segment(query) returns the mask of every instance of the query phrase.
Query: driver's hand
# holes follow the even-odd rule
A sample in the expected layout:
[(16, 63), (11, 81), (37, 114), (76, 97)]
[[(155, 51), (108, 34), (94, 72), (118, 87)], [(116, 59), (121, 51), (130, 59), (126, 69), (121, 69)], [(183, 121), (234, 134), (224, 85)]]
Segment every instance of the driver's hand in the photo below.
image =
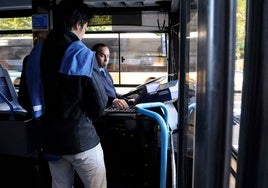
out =
[(116, 98), (113, 100), (113, 104), (116, 108), (121, 109), (128, 109), (129, 107), (127, 103), (124, 99), (120, 99)]

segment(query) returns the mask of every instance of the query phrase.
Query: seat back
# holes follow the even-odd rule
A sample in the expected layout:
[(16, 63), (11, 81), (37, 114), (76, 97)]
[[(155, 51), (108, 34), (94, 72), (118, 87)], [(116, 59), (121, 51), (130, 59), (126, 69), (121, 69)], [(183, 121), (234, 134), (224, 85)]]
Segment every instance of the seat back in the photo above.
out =
[(0, 64), (0, 119), (3, 119), (7, 117), (11, 120), (16, 120), (16, 117), (22, 117), (26, 115), (27, 113), (27, 111), (21, 107), (19, 103), (17, 98), (18, 96), (14, 86), (10, 78), (10, 76), (7, 70)]

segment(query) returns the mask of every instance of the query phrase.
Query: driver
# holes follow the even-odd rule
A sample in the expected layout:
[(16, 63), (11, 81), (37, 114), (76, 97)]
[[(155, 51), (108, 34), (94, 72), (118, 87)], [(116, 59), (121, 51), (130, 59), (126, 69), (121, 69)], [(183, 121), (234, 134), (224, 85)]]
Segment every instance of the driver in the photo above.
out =
[(109, 64), (110, 51), (107, 45), (103, 43), (99, 43), (95, 45), (94, 45), (92, 49), (92, 51), (95, 51), (96, 53), (95, 55), (98, 63), (100, 72), (101, 72), (102, 78), (106, 92), (108, 96), (108, 102), (107, 107), (111, 106), (115, 107), (119, 109), (127, 109), (129, 108), (129, 104), (133, 104), (135, 100), (136, 99), (130, 99), (124, 98), (118, 93), (117, 93), (115, 88), (114, 85), (112, 77), (108, 71), (107, 68), (108, 62)]

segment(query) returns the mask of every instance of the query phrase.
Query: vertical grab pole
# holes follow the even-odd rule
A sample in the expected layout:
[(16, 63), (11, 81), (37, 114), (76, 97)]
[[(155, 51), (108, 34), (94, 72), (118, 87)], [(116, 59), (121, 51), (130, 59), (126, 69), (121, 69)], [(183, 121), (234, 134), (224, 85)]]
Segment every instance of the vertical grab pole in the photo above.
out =
[[(141, 103), (136, 105), (137, 109), (138, 107), (137, 112), (138, 112), (152, 118), (156, 119), (159, 124), (161, 131), (161, 151), (160, 178), (160, 188), (166, 188), (167, 165), (167, 161), (168, 141), (169, 136), (168, 132), (168, 128), (166, 123), (168, 119), (168, 115), (166, 107), (163, 103), (159, 102), (153, 102), (151, 103)], [(147, 108), (151, 108), (154, 107), (159, 107), (164, 110), (164, 119), (157, 113), (150, 110), (145, 109)]]

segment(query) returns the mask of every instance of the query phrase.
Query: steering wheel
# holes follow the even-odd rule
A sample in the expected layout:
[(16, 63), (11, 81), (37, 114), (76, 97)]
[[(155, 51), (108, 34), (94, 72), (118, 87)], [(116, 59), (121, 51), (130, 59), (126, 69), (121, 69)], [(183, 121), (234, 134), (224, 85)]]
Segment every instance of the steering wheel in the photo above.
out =
[(159, 77), (151, 80), (147, 82), (136, 87), (137, 90), (141, 89), (147, 85), (148, 84), (150, 84), (156, 82), (160, 82), (166, 78), (166, 76), (161, 76), (163, 77)]
[(143, 84), (139, 85), (133, 90), (123, 95), (122, 96), (122, 97), (126, 97), (133, 94), (137, 93), (143, 89), (147, 84), (150, 84), (156, 82), (160, 82), (166, 78), (166, 76), (162, 76), (157, 78), (156, 78), (149, 81)]

